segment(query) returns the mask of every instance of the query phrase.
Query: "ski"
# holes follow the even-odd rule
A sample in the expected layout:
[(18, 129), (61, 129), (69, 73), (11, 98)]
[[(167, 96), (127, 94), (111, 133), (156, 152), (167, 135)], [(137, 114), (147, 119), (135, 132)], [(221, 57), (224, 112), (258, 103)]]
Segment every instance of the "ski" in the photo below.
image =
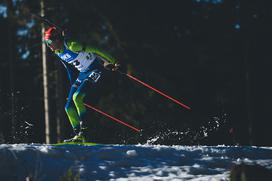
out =
[(59, 143), (51, 144), (53, 146), (59, 146), (70, 145), (74, 145), (89, 146), (94, 146), (103, 145), (103, 144), (91, 142), (63, 142)]

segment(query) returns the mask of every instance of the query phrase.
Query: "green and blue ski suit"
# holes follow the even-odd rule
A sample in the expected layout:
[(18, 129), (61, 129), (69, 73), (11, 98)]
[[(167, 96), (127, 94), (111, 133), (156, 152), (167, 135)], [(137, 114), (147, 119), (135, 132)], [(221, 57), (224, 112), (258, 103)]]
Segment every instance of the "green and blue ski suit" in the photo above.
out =
[[(95, 85), (101, 78), (105, 69), (104, 67), (105, 63), (115, 64), (116, 60), (112, 57), (106, 53), (101, 51), (96, 48), (88, 47), (89, 46), (83, 47), (80, 43), (72, 41), (64, 41), (64, 44), (62, 50), (54, 51), (54, 52), (61, 60), (61, 61), (67, 70), (68, 76), (71, 83), (71, 87), (69, 93), (67, 102), (65, 106), (65, 110), (68, 116), (70, 122), (75, 132), (78, 133), (82, 129), (81, 126), (82, 122), (86, 121), (84, 117), (86, 113), (86, 108), (84, 104), (84, 99), (88, 91), (87, 85)], [(72, 67), (73, 65), (79, 72), (76, 80), (73, 80), (73, 75), (74, 71)]]

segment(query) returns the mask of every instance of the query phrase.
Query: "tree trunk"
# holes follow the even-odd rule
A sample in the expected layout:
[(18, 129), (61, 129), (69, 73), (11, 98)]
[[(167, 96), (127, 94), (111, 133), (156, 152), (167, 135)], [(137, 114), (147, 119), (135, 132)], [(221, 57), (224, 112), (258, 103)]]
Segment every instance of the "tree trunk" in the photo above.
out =
[[(49, 101), (48, 80), (47, 65), (46, 46), (43, 42), (42, 45), (42, 59), (43, 75), (43, 79), (44, 97), (44, 106), (45, 124), (45, 141), (47, 144), (51, 143), (52, 140), (51, 135), (50, 122), (49, 105)], [(41, 0), (40, 3), (41, 9), (41, 13), (40, 11), (42, 18), (45, 14), (44, 9), (44, 0)], [(41, 24), (42, 34), (42, 41), (43, 41), (45, 29), (44, 23)]]
[(15, 70), (14, 63), (14, 41), (13, 34), (14, 30), (13, 21), (13, 16), (12, 14), (14, 10), (13, 6), (12, 1), (7, 1), (8, 11), (8, 43), (9, 61), (9, 77), (10, 95), (10, 105), (11, 115), (10, 113), (11, 119), (11, 129), (12, 141), (15, 142), (16, 142), (16, 127), (15, 108), (15, 97), (14, 92), (15, 94), (14, 83), (14, 74)]

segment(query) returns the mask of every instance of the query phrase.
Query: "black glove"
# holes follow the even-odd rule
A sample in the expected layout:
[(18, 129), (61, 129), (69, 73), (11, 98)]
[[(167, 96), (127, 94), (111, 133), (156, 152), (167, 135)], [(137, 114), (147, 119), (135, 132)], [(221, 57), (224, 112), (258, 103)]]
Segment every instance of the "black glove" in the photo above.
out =
[(105, 69), (113, 71), (117, 71), (119, 69), (120, 65), (121, 64), (115, 63), (116, 64), (109, 63), (105, 65), (104, 64)]

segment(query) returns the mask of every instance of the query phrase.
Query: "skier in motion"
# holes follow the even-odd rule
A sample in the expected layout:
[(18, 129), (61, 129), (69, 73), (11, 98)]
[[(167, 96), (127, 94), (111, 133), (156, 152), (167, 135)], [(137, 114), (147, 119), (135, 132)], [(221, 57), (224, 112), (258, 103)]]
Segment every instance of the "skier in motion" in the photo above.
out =
[[(103, 75), (104, 69), (115, 71), (120, 67), (116, 60), (109, 55), (95, 48), (92, 48), (88, 46), (84, 46), (78, 42), (66, 40), (61, 32), (55, 27), (49, 27), (45, 32), (44, 37), (44, 41), (49, 48), (54, 52), (63, 64), (67, 70), (68, 75), (71, 85), (69, 93), (67, 102), (65, 106), (65, 110), (75, 134), (73, 138), (65, 140), (63, 142), (85, 142), (87, 137), (85, 134), (87, 129), (86, 124), (86, 108), (84, 104), (84, 98), (85, 98), (90, 86), (95, 86), (100, 80)], [(79, 71), (78, 76), (76, 80), (73, 80), (73, 74), (72, 65)]]

